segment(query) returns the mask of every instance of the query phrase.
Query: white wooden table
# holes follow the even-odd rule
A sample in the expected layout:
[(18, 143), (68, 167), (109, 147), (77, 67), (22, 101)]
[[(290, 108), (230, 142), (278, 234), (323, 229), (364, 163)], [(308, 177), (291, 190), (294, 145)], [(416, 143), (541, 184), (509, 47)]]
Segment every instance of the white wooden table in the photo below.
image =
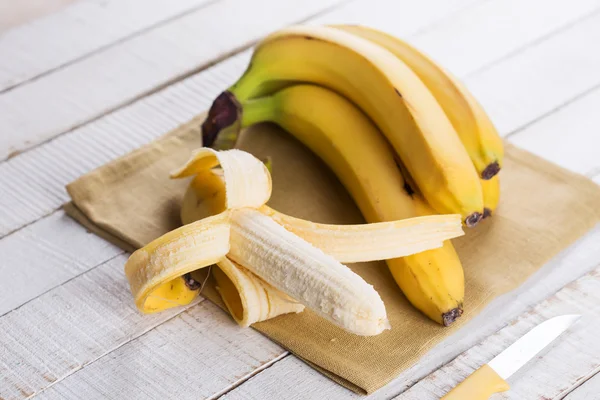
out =
[[(17, 8), (43, 1), (3, 2), (0, 32), (0, 398), (88, 399), (181, 398), (265, 399), (352, 398), (360, 397), (332, 382), (254, 330), (238, 328), (227, 315), (207, 301), (146, 317), (135, 310), (122, 270), (127, 254), (92, 234), (66, 216), (60, 207), (68, 198), (63, 186), (77, 177), (161, 135), (206, 109), (214, 97), (238, 77), (249, 58), (248, 48), (262, 36), (289, 23), (365, 23), (408, 39), (459, 76), (482, 102), (503, 135), (517, 145), (600, 182), (600, 0), (294, 0), (82, 0), (49, 2), (49, 12), (23, 12)], [(510, 379), (512, 390), (493, 399), (600, 399), (600, 340), (600, 230), (599, 226), (543, 268), (519, 290), (495, 301), (464, 329), (432, 350), (419, 364), (368, 398), (435, 399), (542, 319), (564, 313), (579, 312), (584, 318), (567, 334)], [(10, 14), (30, 16), (28, 21), (11, 21)]]

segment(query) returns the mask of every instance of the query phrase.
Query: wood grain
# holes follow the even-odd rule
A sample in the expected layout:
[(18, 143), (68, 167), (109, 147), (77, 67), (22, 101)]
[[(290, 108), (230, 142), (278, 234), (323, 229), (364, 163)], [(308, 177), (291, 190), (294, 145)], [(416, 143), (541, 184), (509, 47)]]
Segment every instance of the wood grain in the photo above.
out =
[(576, 388), (570, 393), (565, 396), (567, 397), (559, 397), (556, 399), (575, 400), (592, 400), (598, 398), (600, 393), (600, 375), (597, 371), (596, 374), (588, 380)]
[(377, 28), (401, 37), (413, 37), (418, 34), (433, 29), (439, 24), (441, 25), (461, 14), (466, 12), (484, 0), (449, 0), (445, 1), (433, 0), (425, 0), (413, 2), (409, 6), (403, 3), (386, 0), (354, 0), (323, 14), (306, 22), (310, 24), (361, 24)]
[(5, 159), (9, 154), (29, 148), (88, 122), (152, 92), (187, 75), (200, 71), (212, 63), (250, 45), (259, 38), (275, 29), (300, 21), (342, 0), (308, 0), (301, 2), (283, 2), (275, 0), (221, 0), (91, 55), (45, 76), (0, 95), (0, 160)]
[[(57, 12), (15, 28), (0, 36), (0, 93), (61, 67), (140, 32), (154, 28), (158, 24), (197, 8), (212, 0), (180, 0), (173, 2), (162, 0), (80, 0)], [(21, 4), (20, 0), (15, 7), (29, 10), (37, 8), (29, 4)]]
[(579, 23), (545, 39), (522, 51), (480, 72), (465, 79), (466, 84), (475, 96), (482, 104), (503, 135), (507, 135), (554, 112), (564, 104), (600, 85), (600, 53), (591, 50), (600, 39), (600, 14), (595, 14)]
[(289, 400), (331, 399), (371, 399), (374, 395), (366, 396), (357, 394), (332, 381), (294, 356), (289, 355), (270, 368), (250, 378), (247, 382), (223, 396), (219, 400), (267, 400), (284, 398)]
[(3, 278), (0, 293), (0, 315), (3, 315), (45, 292), (54, 288), (73, 278), (122, 253), (122, 251), (94, 234), (89, 233), (80, 225), (60, 211), (39, 221), (0, 241), (0, 274)]
[(18, 3), (13, 0), (0, 0), (0, 35), (10, 29), (57, 11), (66, 6), (75, 0), (20, 0)]
[(552, 1), (542, 0), (507, 0), (503, 1), (484, 1), (460, 13), (454, 18), (446, 19), (434, 29), (416, 37), (413, 41), (414, 45), (426, 53), (430, 54), (446, 68), (462, 78), (481, 71), (495, 64), (500, 60), (517, 54), (527, 49), (532, 45), (576, 24), (583, 18), (589, 18), (590, 14), (597, 12), (600, 7), (600, 0), (583, 0), (576, 3), (565, 0)]
[(287, 354), (285, 350), (250, 328), (241, 328), (226, 314), (215, 305), (206, 301), (191, 308), (113, 351), (110, 356), (104, 357), (55, 384), (36, 398), (43, 399), (90, 399), (125, 398), (200, 399), (215, 398), (224, 390), (242, 380), (247, 379), (248, 375), (267, 367)]
[(126, 256), (121, 255), (59, 286), (0, 318), (0, 330), (2, 334), (0, 341), (0, 397), (6, 399), (28, 397), (57, 382), (81, 368), (178, 314), (182, 309), (173, 309), (153, 315), (141, 315), (134, 306), (123, 271)]
[(594, 175), (600, 166), (598, 160), (598, 149), (600, 149), (600, 137), (597, 133), (600, 128), (600, 115), (597, 111), (600, 103), (600, 87), (580, 98), (576, 101), (566, 104), (555, 112), (540, 120), (535, 122), (511, 136), (510, 140), (517, 145), (545, 158), (550, 159), (573, 171), (590, 176)]

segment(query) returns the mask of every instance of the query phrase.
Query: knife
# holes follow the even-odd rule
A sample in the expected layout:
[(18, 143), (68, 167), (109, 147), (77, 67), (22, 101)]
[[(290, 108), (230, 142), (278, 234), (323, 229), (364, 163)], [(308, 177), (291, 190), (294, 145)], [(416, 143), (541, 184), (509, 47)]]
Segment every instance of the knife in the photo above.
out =
[(489, 362), (478, 369), (443, 397), (440, 400), (487, 400), (492, 394), (510, 390), (506, 379), (513, 374), (579, 319), (581, 315), (562, 315), (545, 321), (532, 329)]

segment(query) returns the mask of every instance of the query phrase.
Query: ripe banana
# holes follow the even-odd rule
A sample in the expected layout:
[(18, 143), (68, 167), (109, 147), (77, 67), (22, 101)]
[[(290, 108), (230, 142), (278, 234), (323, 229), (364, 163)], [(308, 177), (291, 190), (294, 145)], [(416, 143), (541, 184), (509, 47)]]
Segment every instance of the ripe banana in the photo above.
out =
[(482, 180), (481, 182), (484, 198), (484, 211), (483, 218), (490, 217), (496, 209), (498, 205), (500, 197), (500, 186), (499, 175), (495, 175), (492, 179), (488, 180)]
[[(268, 121), (276, 123), (296, 137), (328, 164), (350, 193), (368, 222), (393, 221), (424, 215), (435, 214), (417, 194), (412, 197), (404, 191), (405, 182), (395, 162), (393, 151), (375, 125), (351, 102), (334, 92), (318, 86), (301, 84), (283, 89), (274, 94), (243, 103), (242, 126), (249, 126), (259, 122)], [(422, 252), (401, 258), (388, 259), (387, 263), (396, 281), (411, 303), (433, 320), (448, 326), (461, 315), (464, 292), (464, 278), (461, 264), (450, 242), (446, 241), (442, 248)], [(294, 228), (287, 228), (298, 234)]]
[(502, 166), (504, 150), (502, 140), (487, 114), (473, 96), (454, 76), (418, 50), (396, 37), (372, 28), (364, 26), (339, 25), (334, 28), (348, 32), (372, 42), (388, 50), (411, 68), (427, 87), (445, 112), (459, 136), (481, 178), (486, 181), (496, 175)]
[[(271, 177), (265, 165), (249, 154), (238, 150), (219, 152), (205, 148), (195, 152), (185, 165), (172, 173), (172, 178), (203, 175), (220, 164), (223, 171), (206, 180), (210, 183), (203, 188), (195, 178), (189, 186), (194, 195), (210, 193), (215, 194), (205, 202), (195, 202), (195, 207), (209, 211), (224, 210), (220, 213), (185, 225), (160, 237), (132, 254), (125, 266), (125, 271), (138, 308), (144, 312), (154, 312), (180, 304), (165, 300), (183, 292), (185, 299), (191, 298), (180, 285), (173, 284), (179, 277), (215, 263), (220, 267), (214, 274), (225, 302), (235, 320), (243, 326), (284, 313), (299, 312), (306, 306), (341, 328), (358, 335), (376, 335), (389, 328), (385, 307), (374, 288), (340, 262), (279, 224), (271, 216), (279, 213), (263, 207), (271, 195)], [(387, 256), (398, 256), (398, 252), (409, 252), (440, 246), (442, 241), (462, 234), (459, 215), (426, 217), (409, 220), (362, 226), (376, 241), (363, 243), (346, 239), (350, 237), (363, 238), (358, 226), (344, 226), (318, 225), (312, 233), (309, 222), (281, 215), (280, 219), (318, 241), (324, 237), (325, 248), (350, 252), (359, 247), (363, 249), (356, 257), (380, 258), (377, 247)], [(398, 243), (395, 251), (393, 246), (399, 238), (409, 238), (410, 243)], [(220, 181), (224, 190), (212, 191), (219, 186)], [(412, 230), (421, 240), (411, 237)], [(351, 254), (346, 259), (355, 260)]]
[(387, 138), (403, 161), (427, 201), (440, 213), (457, 213), (462, 215), (466, 225), (470, 227), (478, 223), (483, 213), (483, 196), (477, 173), (447, 116), (434, 97), (420, 79), (405, 63), (383, 48), (357, 36), (334, 28), (314, 26), (299, 26), (283, 29), (265, 38), (256, 48), (249, 66), (241, 78), (215, 100), (202, 127), (204, 145), (217, 148), (230, 147), (235, 143), (235, 135), (230, 128), (236, 131), (241, 114), (242, 122), (246, 117), (241, 104), (252, 98), (263, 96), (283, 85), (295, 82), (307, 82), (327, 87), (345, 96), (359, 106), (375, 123)]

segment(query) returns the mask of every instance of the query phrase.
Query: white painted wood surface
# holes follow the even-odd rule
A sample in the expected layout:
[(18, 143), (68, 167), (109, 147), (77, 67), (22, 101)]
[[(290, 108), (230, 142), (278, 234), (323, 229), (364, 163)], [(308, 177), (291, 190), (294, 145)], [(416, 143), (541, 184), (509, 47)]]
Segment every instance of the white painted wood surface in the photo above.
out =
[(301, 2), (283, 2), (275, 0), (220, 0), (107, 48), (96, 52), (87, 57), (48, 74), (37, 80), (0, 94), (0, 160), (81, 125), (147, 94), (186, 75), (199, 71), (215, 61), (251, 44), (259, 38), (280, 27), (303, 20), (342, 0), (305, 0)]
[(61, 210), (7, 237), (0, 241), (0, 275), (2, 279), (0, 294), (0, 316), (22, 305), (28, 301), (109, 260), (122, 253), (120, 249), (93, 234), (89, 233)]
[(102, 358), (52, 386), (38, 397), (42, 399), (101, 399), (142, 398), (185, 399), (214, 398), (238, 382), (278, 361), (288, 353), (267, 338), (251, 330), (241, 328), (219, 308), (207, 301), (193, 307), (118, 348), (107, 357)]
[(599, 171), (598, 152), (600, 148), (600, 135), (592, 133), (598, 131), (600, 124), (600, 115), (598, 111), (600, 103), (600, 87), (590, 91), (576, 100), (561, 107), (555, 112), (540, 120), (535, 122), (521, 130), (510, 138), (512, 142), (521, 147), (537, 154), (545, 158), (550, 159), (573, 171), (590, 176), (594, 175)]
[(0, 34), (12, 28), (57, 11), (75, 0), (21, 0), (17, 3), (13, 0), (0, 0)]
[(208, 3), (211, 0), (179, 0), (174, 2), (166, 0), (78, 0), (60, 12), (52, 14), (17, 27), (0, 35), (0, 57), (2, 61), (0, 69), (0, 93), (74, 61), (139, 32), (151, 29), (156, 25)]
[(600, 83), (600, 53), (593, 50), (600, 39), (600, 14), (596, 13), (572, 26), (539, 42), (516, 54), (509, 57), (466, 79), (466, 84), (487, 110), (492, 120), (497, 121), (498, 129), (504, 134), (512, 132), (555, 111), (564, 104), (575, 99), (596, 88)]
[(586, 381), (580, 386), (564, 397), (565, 400), (590, 400), (597, 399), (600, 394), (600, 374), (596, 373), (593, 377)]
[(177, 314), (181, 310), (173, 310), (150, 316), (140, 314), (127, 295), (128, 284), (123, 275), (123, 265), (127, 257), (122, 255), (96, 267), (86, 274), (77, 277), (10, 312), (0, 319), (1, 332), (0, 351), (2, 362), (0, 366), (0, 397), (5, 398), (18, 398), (19, 394), (29, 396), (54, 383), (117, 347)]
[[(352, 394), (328, 380), (254, 331), (239, 329), (209, 303), (159, 316), (130, 318), (133, 307), (122, 274), (123, 254), (55, 211), (66, 198), (63, 186), (74, 178), (160, 135), (207, 107), (212, 98), (244, 69), (247, 52), (63, 135), (71, 126), (59, 118), (43, 129), (60, 137), (0, 164), (0, 237), (32, 222), (30, 226), (0, 239), (0, 277), (10, 273), (10, 280), (0, 279), (1, 331), (10, 333), (0, 338), (0, 397), (17, 398), (43, 390), (42, 398), (98, 398), (113, 397), (144, 398), (171, 393), (194, 398), (216, 396), (237, 386), (253, 374), (257, 376), (228, 393), (227, 398), (306, 398), (308, 392), (320, 397), (345, 398)], [(430, 0), (407, 6), (397, 2), (356, 0), (315, 20), (326, 22), (364, 22), (407, 38), (459, 74), (487, 107), (504, 134), (512, 134), (510, 139), (560, 164), (600, 180), (600, 161), (594, 161), (592, 146), (598, 143), (593, 135), (584, 133), (598, 130), (598, 117), (591, 115), (599, 79), (597, 52), (590, 51), (599, 38), (597, 2), (536, 1), (452, 1)], [(600, 249), (593, 245), (600, 239), (599, 228), (551, 263), (518, 291), (519, 297), (500, 299), (466, 329), (437, 348), (400, 379), (375, 394), (373, 398), (389, 398), (501, 327), (503, 323), (600, 263)], [(198, 31), (185, 23), (204, 20), (197, 11), (158, 27), (149, 27), (134, 38), (113, 45), (4, 94), (9, 94), (60, 75), (66, 84), (73, 82), (64, 71), (82, 64), (94, 72), (107, 68), (121, 53), (114, 49), (148, 52), (130, 44), (134, 39), (153, 35), (167, 26), (183, 35)], [(145, 88), (132, 96), (124, 92), (98, 100), (97, 109), (88, 107), (86, 97), (74, 115), (83, 116), (77, 125), (144, 94)], [(171, 82), (183, 71), (199, 69), (198, 64), (233, 51), (232, 41), (226, 41), (202, 61), (187, 56), (177, 69), (164, 69), (159, 82)], [(55, 107), (54, 99), (38, 100), (34, 90), (21, 100), (36, 107)], [(122, 80), (123, 74), (102, 72), (104, 84), (131, 84)], [(24, 140), (24, 130), (0, 130), (0, 139), (10, 136), (9, 141)], [(204, 357), (198, 360), (176, 342), (192, 343)], [(182, 52), (190, 46), (191, 40), (177, 35), (175, 44)], [(50, 341), (62, 332), (63, 346), (56, 351)], [(585, 156), (577, 160), (570, 149), (585, 147)], [(135, 72), (149, 61), (144, 58), (130, 64)], [(106, 288), (117, 291), (116, 298), (103, 299)], [(503, 313), (494, 323), (489, 323), (489, 312)], [(545, 385), (539, 384), (535, 396), (546, 396)], [(82, 98), (64, 96), (63, 102), (79, 102)], [(181, 391), (179, 386), (192, 384), (194, 392)], [(157, 46), (157, 54), (174, 55), (164, 48)], [(448, 50), (448, 43), (459, 45), (458, 52)], [(560, 136), (566, 126), (572, 126), (567, 135)], [(91, 299), (81, 304), (82, 292)], [(36, 316), (49, 323), (35, 324)], [(0, 95), (0, 128), (3, 113)], [(23, 326), (30, 334), (19, 335)], [(232, 346), (241, 346), (234, 352), (227, 350)], [(261, 36), (258, 27), (251, 34)], [(269, 382), (261, 390), (259, 382)]]

